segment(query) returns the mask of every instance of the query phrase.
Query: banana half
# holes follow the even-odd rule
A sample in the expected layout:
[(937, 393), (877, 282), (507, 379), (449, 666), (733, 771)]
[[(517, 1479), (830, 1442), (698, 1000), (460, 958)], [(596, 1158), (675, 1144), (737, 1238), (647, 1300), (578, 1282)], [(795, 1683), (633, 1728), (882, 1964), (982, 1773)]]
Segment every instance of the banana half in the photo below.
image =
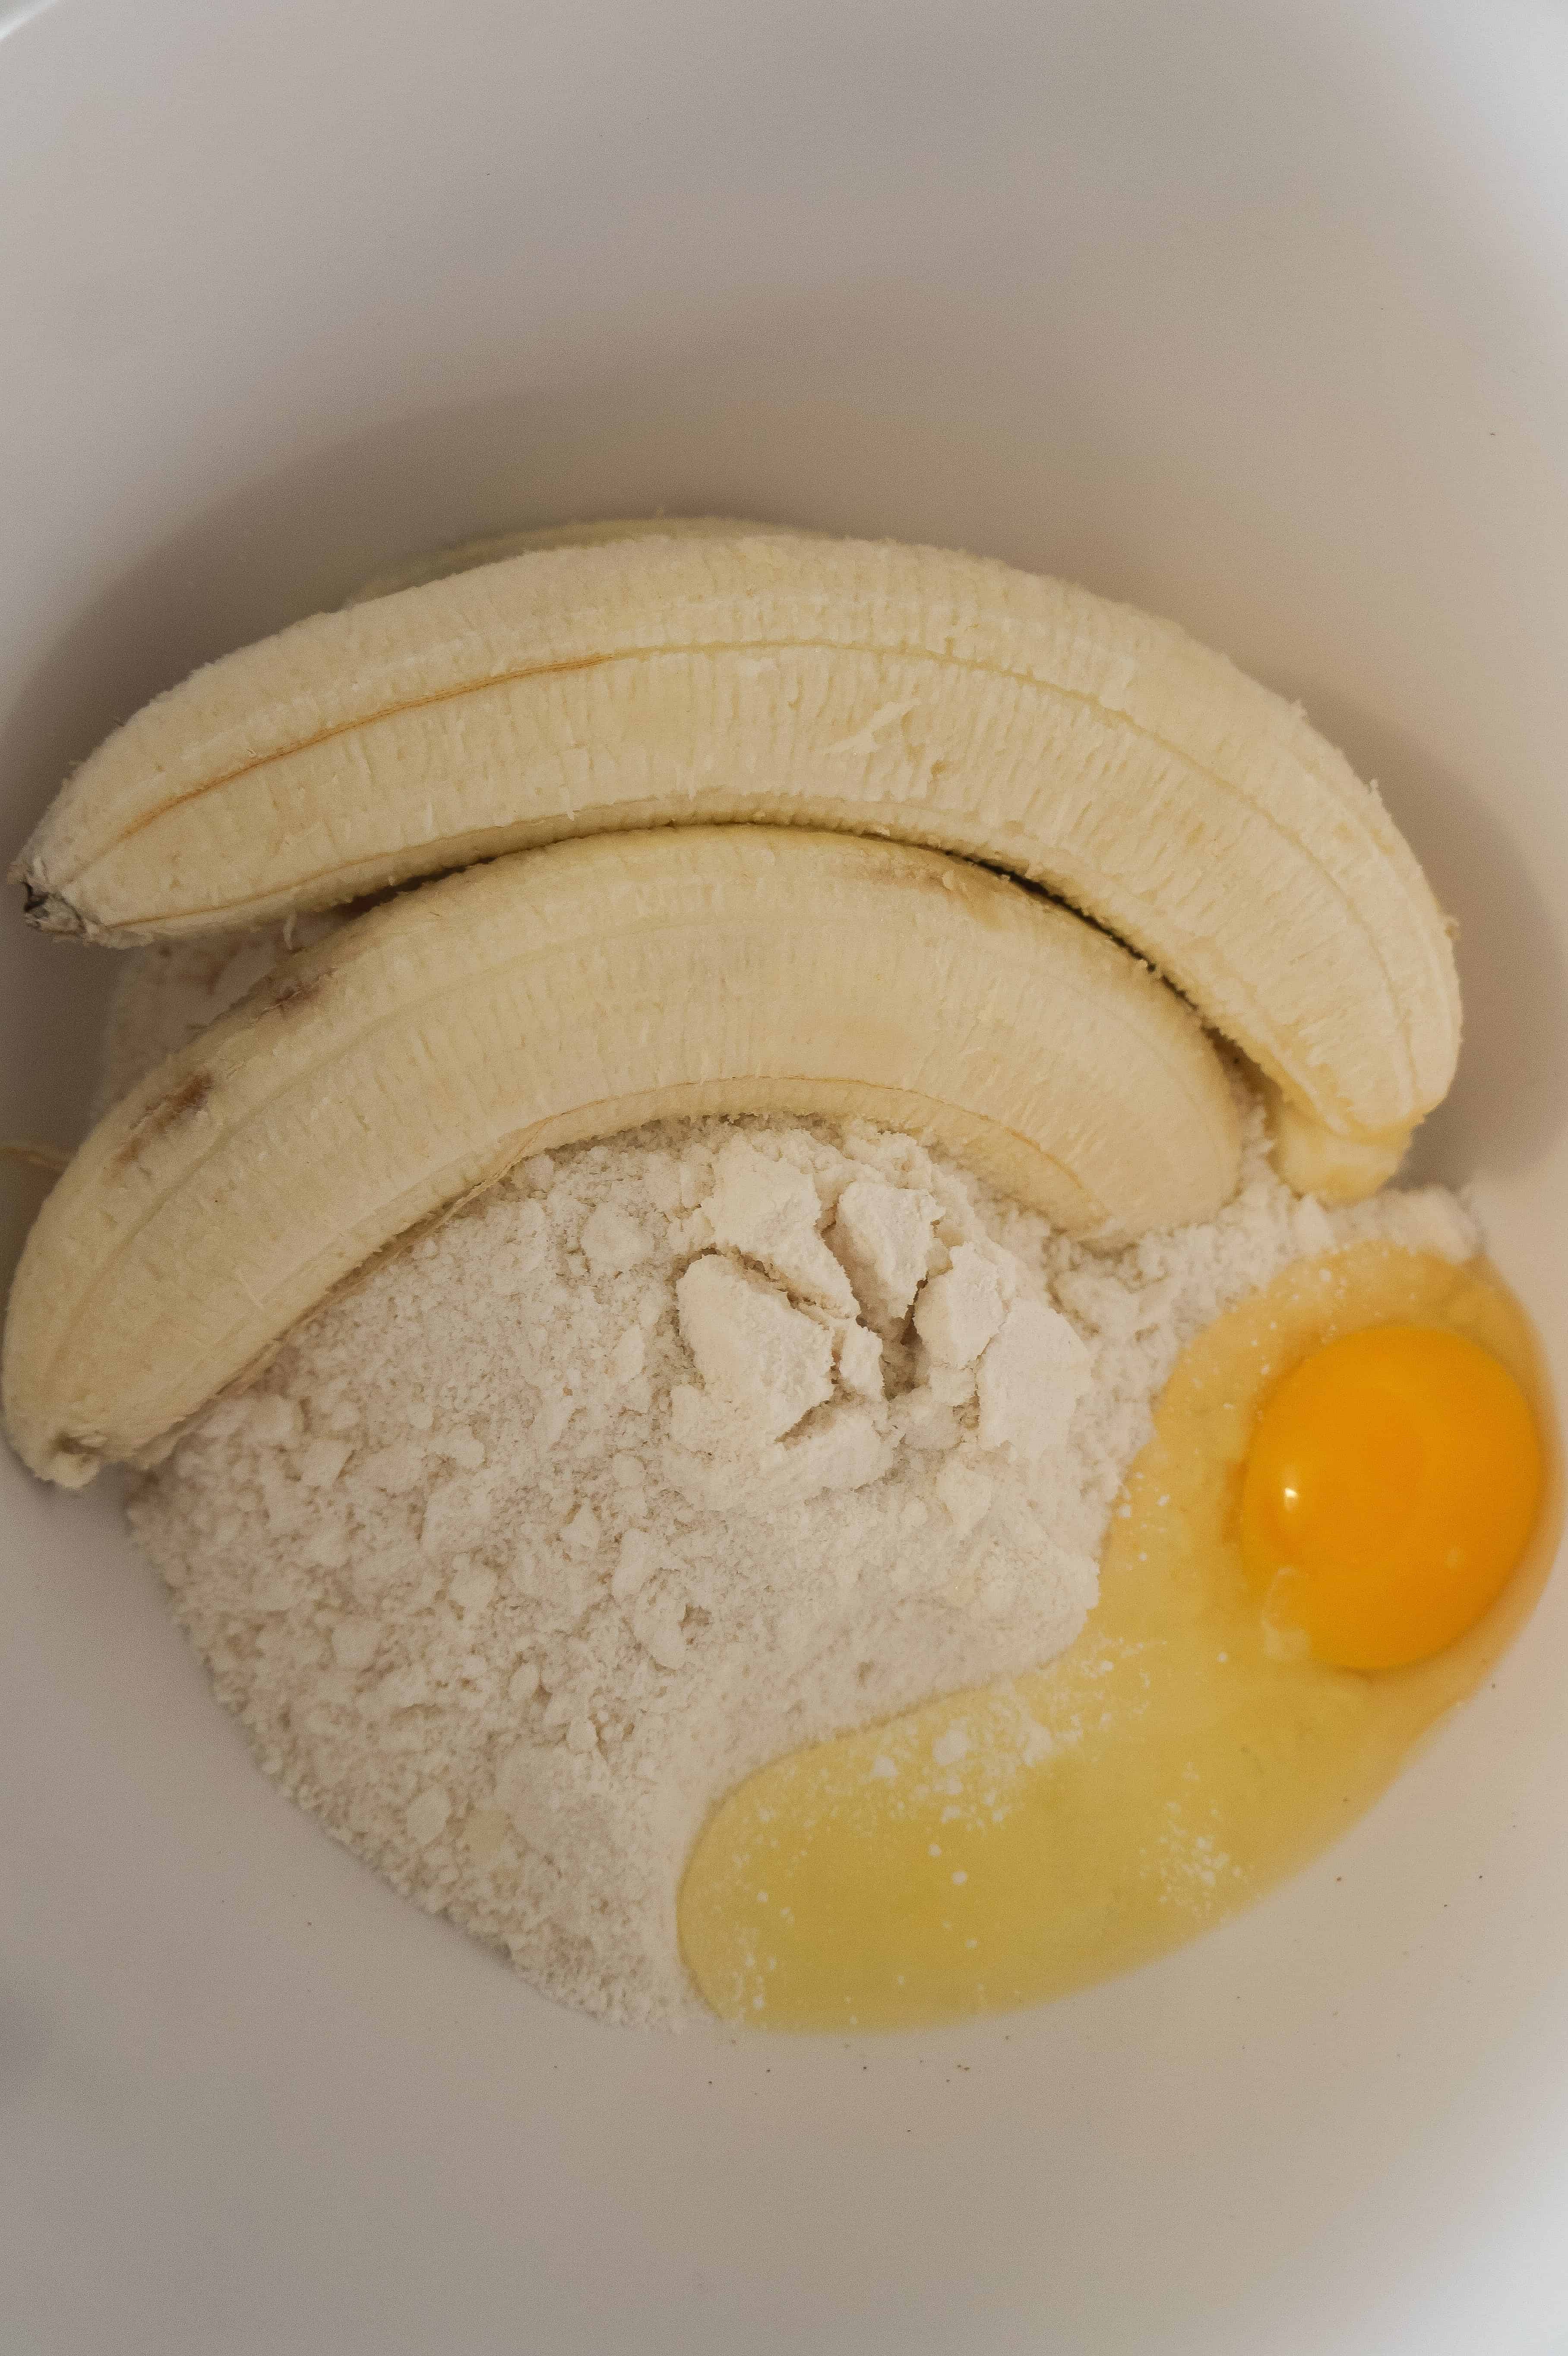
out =
[(800, 831), (730, 827), (603, 837), (479, 866), (392, 900), (285, 961), (245, 1001), (174, 1055), (100, 1122), (43, 1205), (16, 1277), (4, 1339), (4, 1421), (24, 1462), (63, 1486), (83, 1484), (102, 1460), (154, 1456), (193, 1412), (262, 1363), (292, 1325), (350, 1277), (532, 1153), (665, 1117), (741, 1110), (868, 1117), (925, 1134), (1064, 1228), (1110, 1238), (1212, 1215), (1234, 1190), (1240, 1150), (1234, 1093), (1192, 1012), (1123, 949), (1070, 914), (973, 865), (908, 846)]
[(447, 561), (476, 566), (306, 621), (211, 665), (135, 715), (66, 785), (16, 865), (35, 922), (99, 940), (131, 942), (262, 920), (562, 837), (687, 822), (761, 820), (926, 842), (1043, 884), (1141, 951), (1274, 1082), (1302, 1127), (1388, 1153), (1448, 1088), (1458, 1048), (1459, 1000), (1448, 933), (1416, 861), (1376, 798), (1297, 711), (1171, 626), (1063, 584), (965, 555), (707, 522), (568, 531), (508, 556), (494, 542)]

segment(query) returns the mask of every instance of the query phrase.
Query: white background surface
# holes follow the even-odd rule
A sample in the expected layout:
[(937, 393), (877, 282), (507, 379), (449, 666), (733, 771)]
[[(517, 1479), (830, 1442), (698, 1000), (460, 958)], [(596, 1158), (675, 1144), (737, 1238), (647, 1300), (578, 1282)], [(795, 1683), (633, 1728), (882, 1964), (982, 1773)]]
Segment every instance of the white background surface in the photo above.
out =
[[(139, 701), (204, 658), (330, 600), (381, 559), (518, 520), (697, 508), (957, 542), (1068, 573), (1177, 616), (1293, 694), (1376, 776), (1460, 921), (1469, 1035), (1458, 1089), (1423, 1151), (1443, 1175), (1477, 1176), (1499, 1251), (1564, 1361), (1568, 905), (1568, 16), (1555, 1), (1160, 0), (59, 0), (0, 39), (0, 793), (8, 850), (69, 766)], [(528, 2351), (1215, 2356), (1537, 2356), (1568, 2348), (1568, 1595), (1561, 1578), (1497, 1680), (1375, 1815), (1307, 1877), (1200, 1947), (1048, 2012), (945, 2035), (856, 2043), (613, 2034), (558, 2013), (340, 1854), (254, 1772), (123, 1539), (109, 1494), (48, 1495), (4, 1462), (0, 1488), (0, 2344), (48, 2356), (438, 2356)], [(24, 937), (14, 909), (0, 926), (0, 1131), (71, 1138), (105, 960)]]

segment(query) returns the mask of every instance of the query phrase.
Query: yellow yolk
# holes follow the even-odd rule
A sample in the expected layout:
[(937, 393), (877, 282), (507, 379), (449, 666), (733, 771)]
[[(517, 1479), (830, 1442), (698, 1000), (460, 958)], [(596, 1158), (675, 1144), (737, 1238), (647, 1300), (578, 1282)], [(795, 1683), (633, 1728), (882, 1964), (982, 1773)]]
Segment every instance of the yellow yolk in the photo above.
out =
[[(814, 2029), (927, 2025), (1049, 1999), (1170, 1951), (1232, 1914), (1327, 1847), (1383, 1792), (1427, 1730), (1478, 1687), (1529, 1611), (1552, 1552), (1552, 1516), (1544, 1514), (1519, 1573), (1471, 1626), (1528, 1520), (1541, 1459), (1520, 1435), (1518, 1379), (1545, 1421), (1548, 1397), (1523, 1312), (1488, 1270), (1369, 1242), (1296, 1267), (1200, 1335), (1179, 1360), (1106, 1534), (1100, 1602), (1077, 1643), (1050, 1665), (982, 1692), (957, 1693), (886, 1723), (784, 1757), (752, 1776), (719, 1805), (692, 1852), (678, 1901), (680, 1944), (695, 1984), (716, 2012), (735, 2023)], [(1365, 1328), (1421, 1333), (1370, 1477), (1313, 1480), (1324, 1532), (1438, 1533), (1445, 1586), (1388, 1590), (1397, 1625), (1444, 1646), (1413, 1665), (1370, 1676), (1316, 1656), (1300, 1629), (1281, 1629), (1248, 1572), (1239, 1529), (1246, 1482), (1284, 1483), (1269, 1435), (1292, 1397), (1321, 1402), (1305, 1419), (1314, 1467), (1349, 1462), (1334, 1434), (1370, 1434), (1366, 1381), (1292, 1386), (1351, 1338), (1373, 1363), (1392, 1347)], [(1486, 1448), (1497, 1486), (1468, 1482)], [(1361, 1599), (1360, 1629), (1388, 1626)]]
[(1350, 1333), (1317, 1351), (1285, 1377), (1263, 1408), (1247, 1460), (1239, 1522), (1243, 1561), (1275, 1630), (1299, 1632), (1318, 1661), (1363, 1671), (1403, 1666), (1432, 1657), (1471, 1627), (1491, 1605), (1517, 1565), (1537, 1516), (1542, 1484), (1541, 1451), (1532, 1416), (1518, 1382), (1488, 1352), (1461, 1334), (1434, 1327), (1393, 1323)]

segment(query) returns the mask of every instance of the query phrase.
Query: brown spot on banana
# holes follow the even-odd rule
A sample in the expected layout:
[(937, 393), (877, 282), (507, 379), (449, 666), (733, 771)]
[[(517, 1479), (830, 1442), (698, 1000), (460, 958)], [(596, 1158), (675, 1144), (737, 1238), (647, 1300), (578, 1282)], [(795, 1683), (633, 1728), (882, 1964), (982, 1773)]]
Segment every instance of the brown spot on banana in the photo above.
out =
[(116, 1150), (116, 1167), (124, 1169), (143, 1159), (150, 1146), (168, 1136), (200, 1111), (212, 1095), (214, 1084), (212, 1073), (199, 1066), (175, 1078), (167, 1091), (143, 1112)]

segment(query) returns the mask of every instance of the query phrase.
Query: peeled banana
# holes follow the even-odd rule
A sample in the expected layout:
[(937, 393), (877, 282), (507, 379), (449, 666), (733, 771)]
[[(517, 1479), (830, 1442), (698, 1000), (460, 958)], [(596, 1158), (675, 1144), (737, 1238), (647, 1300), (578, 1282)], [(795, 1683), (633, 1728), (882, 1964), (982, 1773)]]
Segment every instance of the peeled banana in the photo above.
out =
[(594, 832), (702, 820), (787, 822), (927, 842), (1045, 884), (1144, 953), (1274, 1081), (1303, 1128), (1386, 1147), (1445, 1095), (1458, 1051), (1459, 1003), (1449, 937), (1416, 861), (1374, 796), (1296, 710), (1172, 626), (1062, 584), (960, 554), (709, 523), (533, 550), (308, 621), (211, 665), (127, 722), (66, 785), (17, 864), (33, 918), (45, 927), (116, 942), (258, 922), (509, 850)]
[(211, 1398), (257, 1366), (293, 1324), (359, 1269), (534, 1152), (659, 1118), (735, 1110), (868, 1117), (929, 1134), (1004, 1189), (1073, 1231), (1114, 1235), (1211, 1215), (1235, 1187), (1239, 1146), (1234, 1093), (1191, 1012), (1124, 950), (1073, 916), (967, 863), (907, 846), (802, 831), (731, 827), (602, 837), (478, 866), (390, 901), (283, 962), (246, 1000), (165, 1062), (100, 1122), (46, 1201), (16, 1276), (5, 1336), (3, 1415), (15, 1447), (33, 1470), (68, 1487), (82, 1484), (102, 1460), (149, 1455)]

